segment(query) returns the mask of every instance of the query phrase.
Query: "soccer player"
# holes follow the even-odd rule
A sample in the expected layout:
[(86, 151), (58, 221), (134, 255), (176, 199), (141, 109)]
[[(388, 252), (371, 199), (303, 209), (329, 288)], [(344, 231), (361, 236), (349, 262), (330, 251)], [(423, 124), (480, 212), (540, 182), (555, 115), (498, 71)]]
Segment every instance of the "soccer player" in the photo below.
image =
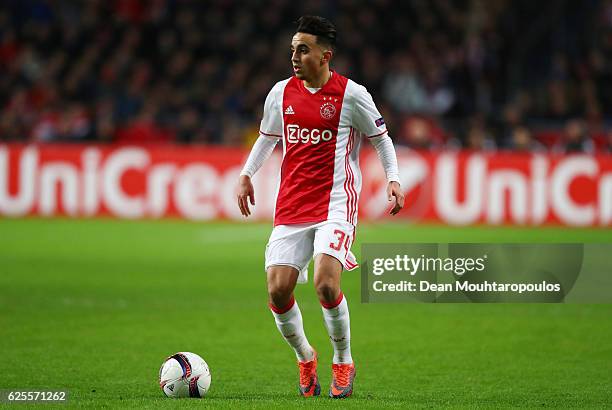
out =
[(350, 248), (354, 240), (361, 179), (359, 164), (359, 153), (362, 137), (366, 137), (374, 146), (385, 170), (388, 182), (387, 190), (388, 200), (394, 202), (391, 214), (396, 215), (404, 205), (404, 197), (400, 189), (396, 155), (383, 119), (365, 88), (329, 68), (336, 44), (336, 28), (323, 17), (303, 16), (298, 21), (297, 31), (291, 40), (291, 61), (295, 75), (274, 85), (266, 98), (260, 132), (239, 178), (238, 204), (244, 217), (250, 216), (249, 204), (256, 205), (251, 178), (271, 154), (278, 141), (283, 140), (283, 155), (274, 218), (274, 227), (265, 251), (269, 305), (280, 333), (296, 353), (299, 370), (299, 390), (302, 396), (309, 397), (321, 394), (317, 373), (317, 354), (306, 338), (300, 310), (293, 294), (297, 282), (304, 283), (307, 279), (307, 267), (314, 254), (314, 285), (322, 307), (323, 317), (333, 348), (332, 381), (329, 392), (330, 397), (343, 398), (352, 395), (355, 368), (351, 354), (349, 313), (347, 300), (340, 287), (342, 271), (355, 269), (357, 264)]

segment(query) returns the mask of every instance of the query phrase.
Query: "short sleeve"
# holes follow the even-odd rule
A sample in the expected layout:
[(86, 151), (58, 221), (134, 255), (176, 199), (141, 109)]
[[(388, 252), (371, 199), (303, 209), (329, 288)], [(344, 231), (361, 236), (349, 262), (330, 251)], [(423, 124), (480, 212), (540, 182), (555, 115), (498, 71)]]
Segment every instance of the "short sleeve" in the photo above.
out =
[(374, 104), (371, 94), (363, 86), (355, 84), (353, 99), (353, 123), (355, 128), (356, 128), (369, 138), (383, 135), (387, 133), (386, 125), (382, 116)]
[(280, 83), (277, 83), (267, 95), (264, 105), (263, 117), (260, 126), (260, 133), (264, 135), (280, 138), (282, 137), (282, 120), (280, 107), (282, 96), (282, 87), (280, 87)]

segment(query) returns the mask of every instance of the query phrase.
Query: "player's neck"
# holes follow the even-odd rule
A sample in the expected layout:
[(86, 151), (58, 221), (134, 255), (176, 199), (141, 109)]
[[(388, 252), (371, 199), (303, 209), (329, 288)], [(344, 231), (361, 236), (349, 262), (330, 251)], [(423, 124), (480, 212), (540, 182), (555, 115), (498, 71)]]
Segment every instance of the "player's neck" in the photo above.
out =
[(308, 88), (321, 88), (328, 82), (331, 77), (332, 73), (328, 67), (318, 76), (310, 80), (303, 80), (304, 86)]

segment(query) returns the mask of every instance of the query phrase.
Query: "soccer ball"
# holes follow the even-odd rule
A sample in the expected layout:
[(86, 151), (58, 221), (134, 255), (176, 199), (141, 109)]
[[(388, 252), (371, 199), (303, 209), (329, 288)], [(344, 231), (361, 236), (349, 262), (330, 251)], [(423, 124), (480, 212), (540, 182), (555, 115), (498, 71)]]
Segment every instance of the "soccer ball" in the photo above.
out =
[(162, 390), (167, 397), (176, 398), (188, 397), (199, 398), (204, 397), (209, 389), (211, 381), (211, 376), (208, 365), (199, 355), (188, 352), (179, 352), (165, 359), (160, 369), (159, 378), (159, 383)]

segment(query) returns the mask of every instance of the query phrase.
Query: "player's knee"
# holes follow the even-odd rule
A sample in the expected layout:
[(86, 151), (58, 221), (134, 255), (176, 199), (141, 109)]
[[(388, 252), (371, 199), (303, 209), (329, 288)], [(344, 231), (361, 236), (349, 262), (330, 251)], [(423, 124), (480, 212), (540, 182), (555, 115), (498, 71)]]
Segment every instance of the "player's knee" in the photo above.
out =
[(269, 291), (269, 295), (270, 301), (275, 307), (281, 309), (288, 305), (291, 300), (292, 291), (289, 292), (277, 290)]
[(279, 299), (289, 298), (293, 290), (288, 284), (280, 283), (278, 282), (272, 283), (268, 282), (268, 291), (270, 298), (275, 299)]
[(269, 297), (272, 303), (276, 306), (280, 308), (286, 305), (289, 301), (293, 292), (294, 286), (293, 284), (289, 282), (278, 277), (268, 277), (268, 285), (267, 283)]
[(330, 280), (319, 280), (315, 285), (318, 298), (322, 301), (328, 303), (333, 303), (339, 295), (340, 290), (338, 285), (334, 281)]
[(323, 254), (319, 254), (315, 260), (315, 288), (319, 299), (326, 303), (333, 303), (339, 295), (340, 291), (340, 277), (342, 269), (339, 261), (335, 258), (331, 256)]

